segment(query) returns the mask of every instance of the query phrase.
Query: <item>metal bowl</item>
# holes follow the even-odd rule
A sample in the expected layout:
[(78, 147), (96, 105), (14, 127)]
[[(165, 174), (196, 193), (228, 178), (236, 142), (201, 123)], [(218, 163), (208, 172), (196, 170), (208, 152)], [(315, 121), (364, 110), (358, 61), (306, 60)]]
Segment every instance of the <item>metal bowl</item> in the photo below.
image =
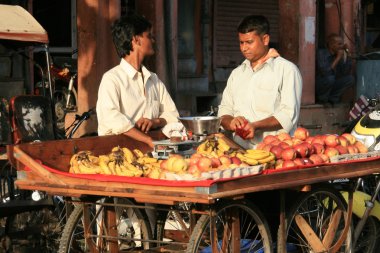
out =
[(198, 116), (194, 117), (180, 117), (179, 119), (188, 131), (193, 131), (191, 132), (195, 135), (207, 135), (211, 134), (218, 133), (220, 128), (221, 118), (213, 116)]

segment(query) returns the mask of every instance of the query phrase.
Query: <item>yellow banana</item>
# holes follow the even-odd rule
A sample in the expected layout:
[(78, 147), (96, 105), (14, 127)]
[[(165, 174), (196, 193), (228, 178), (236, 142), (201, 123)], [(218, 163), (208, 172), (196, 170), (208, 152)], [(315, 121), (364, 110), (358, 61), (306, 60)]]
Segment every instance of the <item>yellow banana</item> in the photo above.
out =
[(197, 152), (204, 152), (206, 149), (206, 142), (202, 142), (197, 148)]
[(97, 174), (99, 170), (98, 169), (97, 167), (91, 167), (87, 166), (84, 164), (83, 163), (79, 163), (78, 167), (80, 172), (80, 173), (85, 174)]
[(141, 157), (137, 159), (137, 162), (141, 164), (157, 163), (155, 162), (159, 161), (155, 158), (150, 157), (146, 156), (142, 157)]
[(115, 164), (115, 169), (116, 175), (123, 175), (123, 171), (119, 164)]
[(249, 165), (257, 165), (259, 162), (255, 159), (244, 156), (241, 160)]
[(270, 162), (274, 160), (275, 160), (275, 156), (271, 153), (270, 154), (267, 158), (262, 159), (258, 159), (258, 162), (261, 164)]
[(69, 171), (70, 173), (79, 174), (80, 172), (78, 165), (78, 164), (71, 166)]
[(133, 152), (129, 149), (125, 147), (123, 148), (122, 148), (124, 155), (124, 157), (128, 163), (131, 163), (135, 161), (136, 159), (136, 158)]
[(145, 156), (144, 155), (144, 153), (140, 150), (136, 148), (137, 149), (133, 149), (133, 152), (137, 158)]
[(217, 143), (218, 141), (217, 149), (223, 151), (221, 152), (229, 151), (231, 147), (225, 142), (226, 141), (220, 138), (218, 138)]
[(140, 177), (143, 173), (143, 171), (139, 169), (135, 166), (131, 164), (127, 164), (129, 163), (125, 164), (126, 167), (128, 171), (129, 171), (133, 173), (133, 176)]
[(270, 156), (270, 152), (266, 151), (262, 152), (248, 152), (245, 154), (244, 155), (245, 157), (254, 159), (258, 160), (268, 158), (266, 157)]
[(111, 152), (115, 152), (119, 150), (121, 148), (118, 146), (116, 146), (112, 148)]
[(116, 171), (116, 166), (115, 161), (111, 161), (107, 164), (111, 172), (111, 174), (115, 175), (117, 174)]

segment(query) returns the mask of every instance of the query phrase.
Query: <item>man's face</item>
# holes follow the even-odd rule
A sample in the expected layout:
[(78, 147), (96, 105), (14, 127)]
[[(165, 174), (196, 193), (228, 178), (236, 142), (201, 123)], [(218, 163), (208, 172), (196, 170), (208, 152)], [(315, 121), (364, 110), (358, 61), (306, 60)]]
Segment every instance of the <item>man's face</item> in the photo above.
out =
[(154, 42), (155, 42), (154, 37), (152, 34), (152, 31), (145, 31), (147, 32), (143, 32), (141, 35), (137, 35), (138, 43), (140, 49), (144, 55), (149, 56), (153, 55), (155, 51), (153, 46)]
[(249, 60), (252, 63), (254, 63), (265, 55), (266, 55), (269, 43), (269, 34), (259, 35), (254, 31), (253, 32), (243, 33), (239, 33), (240, 49), (245, 58)]
[(329, 49), (335, 54), (340, 50), (344, 49), (344, 43), (342, 38), (338, 37), (334, 37), (334, 39), (333, 37), (329, 43)]

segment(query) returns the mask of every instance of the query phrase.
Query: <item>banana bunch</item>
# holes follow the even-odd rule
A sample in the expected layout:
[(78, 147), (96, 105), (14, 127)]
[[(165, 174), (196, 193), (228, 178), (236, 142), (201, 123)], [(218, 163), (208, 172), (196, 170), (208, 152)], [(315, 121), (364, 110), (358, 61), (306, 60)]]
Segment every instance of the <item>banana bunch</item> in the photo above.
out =
[(217, 152), (224, 154), (225, 152), (229, 152), (231, 149), (231, 148), (224, 139), (220, 138), (218, 138), (217, 141)]
[[(105, 162), (109, 169), (105, 174), (109, 173), (117, 175), (136, 177), (140, 177), (143, 173), (142, 168), (139, 164), (135, 162), (136, 158), (134, 154), (130, 149), (126, 148), (121, 148), (118, 146), (112, 149), (110, 154), (108, 156), (108, 162), (107, 164), (105, 159)], [(101, 167), (105, 169), (106, 165)]]
[(236, 157), (238, 157), (241, 161), (246, 163), (249, 165), (255, 165), (259, 164), (270, 163), (275, 161), (275, 156), (271, 152), (263, 150), (249, 149), (244, 153), (236, 153)]
[(200, 144), (197, 148), (197, 153), (202, 154), (209, 154), (217, 149), (217, 142), (213, 139), (206, 139), (205, 141)]
[(101, 173), (101, 169), (99, 165), (99, 159), (98, 157), (93, 155), (94, 154), (90, 151), (81, 151), (73, 155), (70, 160), (70, 167), (69, 172), (72, 173), (81, 174), (79, 173), (88, 174), (96, 174)]
[(219, 156), (231, 151), (231, 147), (226, 143), (226, 141), (221, 138), (216, 138), (218, 139), (208, 139), (201, 143), (197, 148), (197, 153), (207, 155), (211, 154), (214, 152)]

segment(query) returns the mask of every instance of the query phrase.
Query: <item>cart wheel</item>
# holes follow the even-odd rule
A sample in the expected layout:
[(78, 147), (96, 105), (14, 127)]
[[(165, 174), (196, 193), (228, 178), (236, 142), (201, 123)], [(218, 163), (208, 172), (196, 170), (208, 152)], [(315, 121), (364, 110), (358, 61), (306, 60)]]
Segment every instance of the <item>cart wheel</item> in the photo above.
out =
[(236, 201), (228, 201), (218, 204), (213, 212), (216, 215), (202, 215), (198, 221), (191, 236), (187, 250), (188, 253), (203, 252), (261, 252), (268, 253), (273, 252), (272, 245), (272, 241), (268, 224), (266, 220), (258, 208), (247, 200), (240, 200)]
[[(375, 253), (380, 252), (380, 245), (379, 240), (380, 230), (380, 226), (379, 222), (375, 217), (371, 216), (369, 216), (357, 240), (354, 252), (367, 253)], [(356, 216), (353, 217), (354, 223), (354, 227), (355, 227), (357, 223), (359, 218)]]
[[(351, 252), (351, 226), (347, 222), (347, 216), (346, 203), (342, 196), (339, 192), (328, 186), (317, 187), (309, 192), (302, 194), (298, 200), (287, 215), (286, 225), (287, 224), (286, 244), (287, 252), (331, 252), (333, 247), (337, 247), (335, 252)], [(348, 229), (344, 240), (341, 235), (344, 233), (344, 228)], [(338, 241), (342, 241), (340, 246)]]
[(156, 229), (156, 238), (158, 242), (157, 246), (161, 246), (165, 244), (165, 242), (169, 242), (173, 245), (173, 242), (178, 242), (180, 246), (181, 244), (184, 245), (188, 243), (192, 232), (200, 215), (193, 214), (191, 211), (196, 208), (196, 204), (188, 202), (182, 202), (178, 204), (173, 206), (167, 211), (160, 211), (157, 218)]
[(64, 229), (59, 248), (59, 253), (74, 252), (118, 252), (132, 250), (149, 249), (151, 243), (141, 240), (151, 240), (151, 232), (147, 217), (137, 208), (129, 207), (136, 205), (130, 199), (108, 198), (95, 203), (83, 203), (77, 205), (71, 215)]

